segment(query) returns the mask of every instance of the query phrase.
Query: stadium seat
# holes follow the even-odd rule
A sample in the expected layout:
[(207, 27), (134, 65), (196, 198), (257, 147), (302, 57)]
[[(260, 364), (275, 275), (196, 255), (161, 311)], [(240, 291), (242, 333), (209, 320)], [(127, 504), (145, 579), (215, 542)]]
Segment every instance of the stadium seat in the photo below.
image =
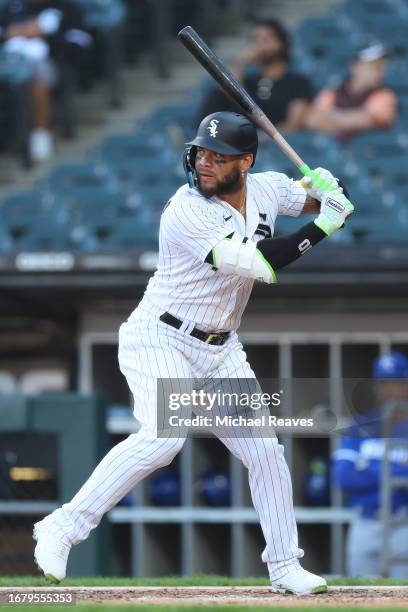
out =
[(20, 251), (45, 252), (72, 251), (75, 247), (75, 242), (72, 238), (69, 228), (66, 223), (57, 218), (55, 214), (45, 213), (36, 218), (34, 222), (28, 226), (26, 226), (21, 234), (13, 236), (13, 251)]
[(407, 147), (406, 137), (397, 130), (388, 129), (390, 130), (378, 130), (362, 133), (351, 140), (348, 144), (348, 148), (358, 160), (365, 160), (393, 156), (404, 155)]
[(394, 156), (376, 157), (363, 161), (368, 179), (373, 182), (374, 185), (384, 187), (386, 184), (398, 186), (404, 185), (408, 182), (406, 159), (405, 155), (396, 155)]
[(394, 219), (391, 215), (389, 217), (371, 226), (369, 231), (366, 235), (364, 239), (365, 242), (370, 242), (392, 244), (408, 244), (408, 221), (405, 219)]
[(118, 250), (125, 249), (134, 250), (150, 248), (156, 250), (158, 245), (158, 225), (154, 225), (141, 222), (136, 215), (135, 217), (123, 218), (117, 220), (111, 229), (111, 233), (104, 240), (100, 242), (100, 247), (104, 249), (109, 249)]
[[(114, 224), (119, 217), (132, 216), (139, 213), (139, 209), (132, 207), (128, 197), (123, 193), (107, 193), (101, 188), (90, 193), (78, 194), (72, 197), (67, 197), (61, 201), (61, 206), (68, 208), (69, 225), (72, 229), (71, 233), (71, 237), (79, 249), (88, 251), (97, 249), (111, 232)], [(148, 218), (148, 210), (140, 215), (143, 218)]]
[(17, 192), (5, 198), (0, 202), (0, 225), (3, 233), (2, 246), (2, 250), (9, 250), (14, 247), (22, 237), (30, 232), (40, 216), (46, 213), (50, 214), (61, 222), (65, 221), (62, 209), (53, 209), (53, 198), (48, 198), (43, 194), (39, 192)]
[(389, 18), (395, 18), (396, 20), (405, 13), (403, 6), (399, 0), (358, 0), (357, 2), (354, 0), (348, 0), (334, 10), (334, 15), (347, 15), (351, 19), (359, 22), (360, 23), (366, 23), (372, 21), (376, 21), (380, 22)]
[(160, 146), (146, 140), (145, 134), (117, 134), (103, 140), (91, 153), (93, 157), (109, 162), (129, 161), (132, 160), (136, 163), (142, 163), (149, 159), (156, 162), (165, 152), (164, 148), (165, 142), (160, 143)]
[(126, 14), (125, 7), (121, 0), (75, 0), (76, 4), (78, 4), (83, 11), (85, 23), (88, 28), (103, 29), (109, 30), (124, 22)]
[(54, 168), (47, 177), (38, 183), (38, 187), (55, 194), (68, 194), (73, 195), (74, 192), (81, 193), (89, 192), (96, 189), (102, 188), (114, 192), (116, 185), (114, 178), (102, 164), (88, 163), (69, 163), (60, 165)]
[(358, 45), (360, 42), (360, 33), (357, 27), (353, 27), (351, 23), (346, 28), (341, 21), (334, 19), (330, 16), (324, 16), (304, 20), (296, 30), (294, 34), (295, 43), (310, 49), (315, 49), (315, 56), (326, 55), (327, 48), (333, 48), (343, 49), (345, 37), (350, 45)]
[(131, 194), (140, 190), (152, 188), (156, 190), (161, 186), (170, 192), (174, 192), (179, 186), (185, 182), (184, 176), (176, 172), (177, 166), (174, 164), (168, 165), (149, 158), (140, 158), (140, 160), (121, 160), (118, 162), (110, 162), (109, 167), (112, 174), (114, 175), (120, 186), (125, 192)]

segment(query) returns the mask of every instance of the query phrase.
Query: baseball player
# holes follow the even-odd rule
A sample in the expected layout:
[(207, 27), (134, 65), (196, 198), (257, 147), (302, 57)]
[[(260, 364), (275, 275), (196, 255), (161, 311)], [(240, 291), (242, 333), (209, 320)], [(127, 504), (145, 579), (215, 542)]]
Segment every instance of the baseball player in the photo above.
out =
[[(353, 210), (334, 177), (325, 169), (316, 174), (319, 178), (308, 185), (308, 190), (279, 172), (248, 174), (255, 161), (258, 143), (256, 128), (245, 116), (228, 112), (218, 112), (204, 118), (185, 154), (185, 166), (189, 181), (174, 194), (162, 213), (159, 241), (159, 263), (140, 303), (119, 330), (119, 363), (134, 397), (134, 414), (141, 425), (140, 430), (111, 449), (73, 499), (34, 525), (35, 560), (49, 581), (58, 582), (65, 577), (67, 560), (71, 546), (85, 540), (109, 510), (142, 479), (158, 468), (169, 464), (183, 446), (185, 436), (162, 437), (157, 435), (157, 379), (173, 379), (188, 387), (188, 382), (216, 379), (256, 379), (236, 332), (255, 280), (271, 284), (276, 282), (276, 271), (294, 260), (339, 229)], [(293, 507), (291, 481), (281, 445), (276, 438), (221, 436), (222, 443), (248, 468), (251, 492), (266, 542), (262, 557), (268, 568), (273, 590), (298, 594), (319, 593), (327, 589), (325, 580), (303, 569), (298, 562), (304, 553), (299, 547)], [(277, 214), (296, 215), (316, 212), (317, 218), (293, 234), (272, 239)], [(329, 196), (318, 187), (321, 177), (333, 187)]]
[[(408, 449), (406, 443), (408, 436), (408, 358), (403, 354), (395, 352), (377, 358), (373, 365), (373, 373), (377, 406), (368, 413), (357, 418), (342, 438), (340, 447), (334, 454), (334, 477), (336, 484), (346, 493), (346, 506), (355, 508), (358, 512), (349, 530), (347, 541), (347, 574), (351, 576), (380, 577), (382, 573), (381, 560), (381, 553), (383, 545), (383, 527), (381, 519), (381, 479), (382, 463), (384, 455), (383, 422), (388, 410), (393, 409), (391, 417), (392, 425), (391, 433), (393, 446), (389, 451), (389, 457), (392, 476), (408, 479)], [(395, 488), (391, 499), (393, 519), (406, 521), (391, 527), (389, 543), (392, 557), (389, 572), (391, 578), (406, 579), (408, 575), (407, 565), (404, 561), (408, 551), (408, 490), (403, 488)]]

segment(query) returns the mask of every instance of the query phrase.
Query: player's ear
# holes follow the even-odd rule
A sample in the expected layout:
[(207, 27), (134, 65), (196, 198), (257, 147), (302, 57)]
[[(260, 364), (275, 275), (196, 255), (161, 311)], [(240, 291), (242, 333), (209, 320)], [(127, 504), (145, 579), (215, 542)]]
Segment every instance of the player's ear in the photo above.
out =
[(240, 171), (242, 172), (246, 172), (251, 168), (253, 161), (253, 155), (250, 153), (247, 154), (241, 157), (240, 162)]

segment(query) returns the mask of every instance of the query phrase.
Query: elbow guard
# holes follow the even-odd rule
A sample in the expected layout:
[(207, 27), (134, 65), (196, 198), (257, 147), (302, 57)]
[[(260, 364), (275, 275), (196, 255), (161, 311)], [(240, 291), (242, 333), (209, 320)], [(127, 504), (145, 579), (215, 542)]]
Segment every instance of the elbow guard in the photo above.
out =
[(234, 234), (230, 237), (226, 237), (215, 246), (205, 260), (215, 268), (226, 274), (230, 274), (261, 281), (267, 283), (275, 283), (277, 279), (273, 268), (258, 249), (256, 243), (236, 234)]

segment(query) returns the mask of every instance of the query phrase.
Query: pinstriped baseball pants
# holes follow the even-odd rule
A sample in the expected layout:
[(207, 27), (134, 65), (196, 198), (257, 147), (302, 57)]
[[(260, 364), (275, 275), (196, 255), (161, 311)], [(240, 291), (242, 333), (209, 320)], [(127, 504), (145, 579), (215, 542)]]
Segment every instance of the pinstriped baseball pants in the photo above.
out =
[[(103, 515), (113, 507), (140, 481), (158, 468), (169, 464), (183, 446), (185, 437), (163, 438), (156, 436), (157, 378), (166, 378), (183, 381), (181, 391), (187, 391), (188, 381), (199, 380), (224, 379), (254, 379), (255, 375), (248, 363), (243, 347), (234, 333), (223, 346), (209, 345), (161, 322), (155, 312), (139, 307), (127, 322), (121, 326), (119, 334), (119, 363), (134, 397), (134, 415), (141, 424), (140, 430), (112, 448), (71, 501), (55, 511), (44, 520), (51, 529), (63, 534), (67, 542), (76, 544), (86, 539), (92, 529), (98, 525)], [(298, 546), (297, 528), (294, 516), (291, 479), (281, 446), (276, 438), (256, 437), (220, 437), (221, 441), (248, 469), (249, 483), (254, 506), (258, 514), (266, 543), (261, 559), (267, 564), (271, 578), (276, 579), (285, 573), (289, 567), (296, 566), (303, 552)]]

